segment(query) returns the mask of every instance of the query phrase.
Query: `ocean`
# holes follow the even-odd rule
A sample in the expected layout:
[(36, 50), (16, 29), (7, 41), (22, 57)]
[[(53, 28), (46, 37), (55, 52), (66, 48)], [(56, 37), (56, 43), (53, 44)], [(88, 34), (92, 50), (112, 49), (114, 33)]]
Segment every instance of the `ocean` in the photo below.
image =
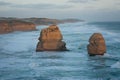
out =
[[(49, 26), (37, 26), (37, 30), (35, 31), (22, 32), (18, 31), (12, 33), (0, 35), (0, 80), (120, 80), (120, 22), (80, 22), (76, 23), (67, 23), (58, 25), (60, 29), (63, 36), (63, 41), (67, 42), (66, 43), (67, 49), (69, 49), (69, 51), (58, 52), (56, 51), (50, 51), (36, 52), (36, 47), (40, 33), (41, 29), (48, 27)], [(101, 32), (104, 37), (106, 42), (107, 50), (107, 51), (104, 56), (89, 56), (87, 52), (87, 49), (88, 41), (91, 35), (97, 32)]]

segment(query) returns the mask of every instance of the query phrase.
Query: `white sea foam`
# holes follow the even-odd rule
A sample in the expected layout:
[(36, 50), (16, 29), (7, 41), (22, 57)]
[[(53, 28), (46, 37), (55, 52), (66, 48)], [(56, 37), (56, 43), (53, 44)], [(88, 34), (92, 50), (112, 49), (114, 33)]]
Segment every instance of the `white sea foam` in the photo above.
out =
[(104, 57), (116, 57), (112, 55), (111, 55), (107, 53), (106, 54), (105, 52)]
[(119, 38), (120, 33), (118, 33), (107, 31), (105, 29), (106, 33), (110, 36), (108, 37), (112, 37), (113, 42), (120, 42), (120, 36)]
[(29, 66), (31, 69), (34, 69), (40, 65), (36, 63), (30, 63)]
[(110, 66), (112, 67), (110, 68), (120, 68), (120, 62), (119, 61), (114, 64)]

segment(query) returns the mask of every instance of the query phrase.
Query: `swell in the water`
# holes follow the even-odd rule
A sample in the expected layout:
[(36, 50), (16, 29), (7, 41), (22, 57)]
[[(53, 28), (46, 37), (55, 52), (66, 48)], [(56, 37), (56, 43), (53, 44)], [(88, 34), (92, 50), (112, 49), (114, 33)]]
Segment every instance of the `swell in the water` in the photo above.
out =
[[(28, 32), (12, 32), (14, 33), (0, 35), (0, 64), (1, 62), (0, 69), (0, 79), (3, 80), (119, 80), (120, 78), (120, 71), (119, 67), (120, 55), (119, 36), (118, 38), (119, 33), (114, 31), (114, 32), (107, 30), (107, 28), (102, 28), (98, 26), (99, 24), (96, 25), (94, 24), (83, 23), (79, 22), (81, 23), (76, 23), (62, 24), (58, 25), (62, 33), (63, 37), (63, 41), (65, 41), (67, 46), (67, 48), (71, 51), (60, 52), (56, 52), (54, 51), (50, 52), (46, 51), (42, 52), (35, 52), (36, 47), (40, 33), (41, 29), (42, 29), (48, 26), (38, 26), (36, 31)], [(96, 32), (98, 32), (102, 33), (106, 41), (107, 49), (107, 53), (103, 56), (99, 56), (89, 57), (87, 54), (87, 49), (88, 41), (91, 35)]]

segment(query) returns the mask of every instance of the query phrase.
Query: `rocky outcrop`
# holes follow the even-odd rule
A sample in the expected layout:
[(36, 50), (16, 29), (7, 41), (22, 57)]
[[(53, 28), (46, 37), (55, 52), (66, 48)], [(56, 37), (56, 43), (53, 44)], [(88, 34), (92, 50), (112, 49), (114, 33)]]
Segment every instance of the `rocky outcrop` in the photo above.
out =
[(32, 22), (27, 22), (19, 20), (0, 20), (0, 34), (7, 33), (15, 31), (26, 31), (35, 30), (36, 29), (35, 24), (31, 23)]
[(52, 25), (47, 28), (43, 29), (42, 29), (40, 34), (39, 41), (37, 45), (36, 51), (63, 51), (67, 50), (66, 47), (66, 43), (62, 41), (63, 38), (61, 33), (59, 29), (56, 25)]
[(88, 53), (90, 56), (95, 55), (104, 55), (104, 54), (106, 51), (106, 46), (105, 41), (101, 33), (95, 33), (90, 37), (89, 41), (89, 45), (87, 46), (88, 52)]

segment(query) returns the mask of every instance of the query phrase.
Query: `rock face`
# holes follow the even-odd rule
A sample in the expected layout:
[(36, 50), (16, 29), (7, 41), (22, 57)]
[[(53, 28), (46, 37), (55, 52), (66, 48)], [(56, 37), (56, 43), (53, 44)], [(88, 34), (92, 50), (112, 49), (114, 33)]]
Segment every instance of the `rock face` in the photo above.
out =
[(104, 55), (104, 54), (106, 51), (106, 46), (104, 38), (103, 38), (102, 34), (98, 33), (94, 33), (90, 38), (89, 41), (89, 45), (87, 46), (88, 52), (88, 53), (90, 56), (95, 55)]
[(28, 22), (17, 20), (0, 20), (0, 34), (9, 33), (9, 32), (18, 31), (26, 31), (35, 30), (36, 29), (35, 24), (31, 23), (32, 22)]
[(49, 27), (42, 30), (41, 31), (38, 44), (37, 45), (36, 51), (63, 51), (67, 50), (66, 47), (66, 43), (62, 41), (63, 38), (61, 33), (59, 29), (56, 25), (53, 25), (49, 26)]
[(0, 21), (0, 34), (12, 32), (13, 31), (11, 26), (10, 25), (7, 21)]
[(21, 21), (13, 20), (12, 22), (11, 20), (12, 27), (14, 31), (28, 31), (35, 30), (36, 29), (35, 24), (34, 24), (30, 22)]

